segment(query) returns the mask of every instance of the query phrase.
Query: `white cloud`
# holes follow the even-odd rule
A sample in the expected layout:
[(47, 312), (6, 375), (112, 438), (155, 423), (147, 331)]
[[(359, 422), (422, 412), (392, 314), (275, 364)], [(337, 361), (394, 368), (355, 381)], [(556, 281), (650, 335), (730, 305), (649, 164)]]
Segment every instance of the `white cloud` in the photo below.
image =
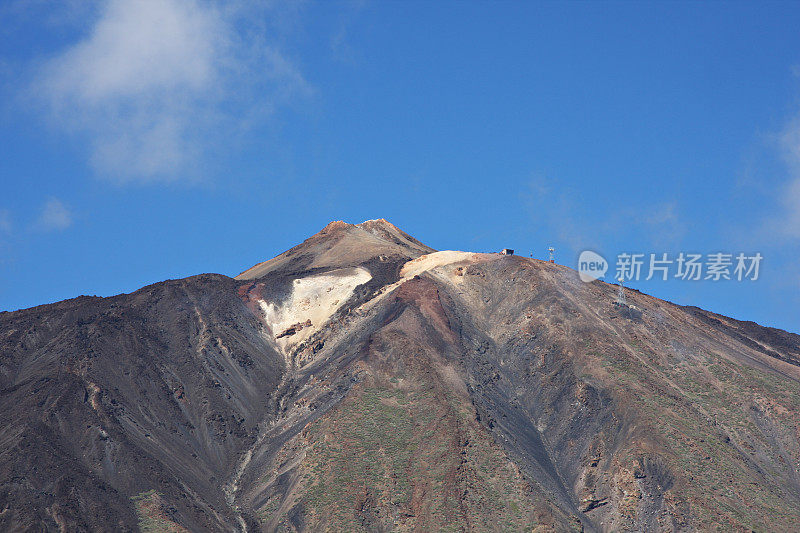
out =
[(52, 112), (58, 126), (86, 136), (91, 152), (90, 161), (100, 175), (120, 181), (171, 181), (191, 176), (203, 165), (202, 156), (210, 147), (228, 143), (264, 118), (277, 103), (296, 93), (306, 93), (310, 90), (303, 77), (290, 61), (266, 41), (265, 25), (258, 21), (269, 14), (255, 3), (220, 4), (195, 0), (109, 0), (102, 5), (97, 19), (84, 39), (65, 50), (45, 64), (37, 76), (36, 87)]
[(94, 104), (113, 99), (145, 95), (177, 90), (193, 92), (205, 87), (214, 77), (214, 54), (225, 39), (225, 30), (213, 12), (202, 10), (191, 2), (171, 0), (143, 0), (134, 2), (115, 0), (110, 3), (88, 39), (76, 45), (60, 57), (51, 67), (55, 93), (60, 96)]
[(58, 231), (66, 229), (72, 225), (73, 219), (71, 211), (59, 200), (55, 198), (51, 198), (43, 206), (39, 217), (36, 226), (42, 230), (47, 231)]

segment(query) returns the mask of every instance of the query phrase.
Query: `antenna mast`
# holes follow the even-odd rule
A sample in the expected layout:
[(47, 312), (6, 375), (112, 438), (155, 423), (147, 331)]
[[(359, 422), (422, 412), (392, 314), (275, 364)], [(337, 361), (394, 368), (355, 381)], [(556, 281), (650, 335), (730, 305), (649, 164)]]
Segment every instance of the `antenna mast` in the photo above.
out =
[(620, 277), (618, 280), (619, 282), (617, 299), (615, 303), (620, 307), (627, 307), (626, 296), (624, 290), (624, 278)]
[(554, 263), (554, 254), (555, 250), (552, 246), (548, 248), (549, 256), (549, 261), (550, 263)]

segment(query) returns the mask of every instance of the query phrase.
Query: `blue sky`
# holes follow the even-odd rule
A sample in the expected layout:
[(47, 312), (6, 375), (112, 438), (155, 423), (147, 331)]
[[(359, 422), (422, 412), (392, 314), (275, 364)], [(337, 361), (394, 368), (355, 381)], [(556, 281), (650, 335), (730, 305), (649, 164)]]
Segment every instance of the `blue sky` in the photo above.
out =
[(162, 280), (206, 272), (235, 274), (302, 241), (333, 219), (354, 222), (383, 217), (435, 248), (483, 251), (507, 247), (545, 259), (548, 245), (556, 248), (557, 261), (575, 267), (580, 250), (593, 249), (613, 262), (617, 253), (760, 253), (764, 256), (758, 281), (633, 280), (628, 285), (665, 299), (800, 333), (800, 3), (267, 2), (171, 0), (59, 2), (10, 0), (0, 6), (0, 310), (13, 310), (85, 294), (112, 295)]

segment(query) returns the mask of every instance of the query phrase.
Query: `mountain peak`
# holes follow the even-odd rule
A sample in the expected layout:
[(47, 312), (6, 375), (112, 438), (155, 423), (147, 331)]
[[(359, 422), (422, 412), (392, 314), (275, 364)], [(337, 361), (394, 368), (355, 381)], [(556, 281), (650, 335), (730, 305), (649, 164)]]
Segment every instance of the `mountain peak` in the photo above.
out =
[(330, 222), (317, 233), (329, 233), (338, 229), (342, 229), (354, 226), (341, 220), (336, 220)]
[(400, 231), (399, 228), (387, 220), (383, 218), (376, 219), (371, 219), (355, 225), (362, 228), (381, 227), (388, 228), (394, 230)]
[(436, 251), (412, 237), (385, 219), (381, 218), (352, 224), (339, 220), (330, 222), (320, 231), (297, 246), (273, 258), (258, 264), (236, 276), (236, 280), (247, 280), (256, 279), (286, 267), (296, 270), (299, 266), (308, 269), (328, 269), (362, 265), (377, 257), (396, 257), (406, 261)]

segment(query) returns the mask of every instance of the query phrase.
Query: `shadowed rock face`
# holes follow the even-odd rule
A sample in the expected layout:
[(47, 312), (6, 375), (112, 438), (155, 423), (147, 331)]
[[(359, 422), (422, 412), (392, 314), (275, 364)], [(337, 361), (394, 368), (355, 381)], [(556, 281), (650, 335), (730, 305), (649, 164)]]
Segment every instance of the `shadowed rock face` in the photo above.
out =
[(396, 530), (545, 531), (800, 530), (800, 336), (629, 292), (628, 300), (640, 310), (634, 315), (614, 307), (615, 287), (600, 282), (582, 283), (570, 268), (522, 257), (433, 251), (382, 219), (357, 225), (334, 222), (299, 246), (232, 279), (214, 274), (164, 282), (112, 298), (82, 298), (0, 315), (0, 530), (150, 529), (171, 531)]

